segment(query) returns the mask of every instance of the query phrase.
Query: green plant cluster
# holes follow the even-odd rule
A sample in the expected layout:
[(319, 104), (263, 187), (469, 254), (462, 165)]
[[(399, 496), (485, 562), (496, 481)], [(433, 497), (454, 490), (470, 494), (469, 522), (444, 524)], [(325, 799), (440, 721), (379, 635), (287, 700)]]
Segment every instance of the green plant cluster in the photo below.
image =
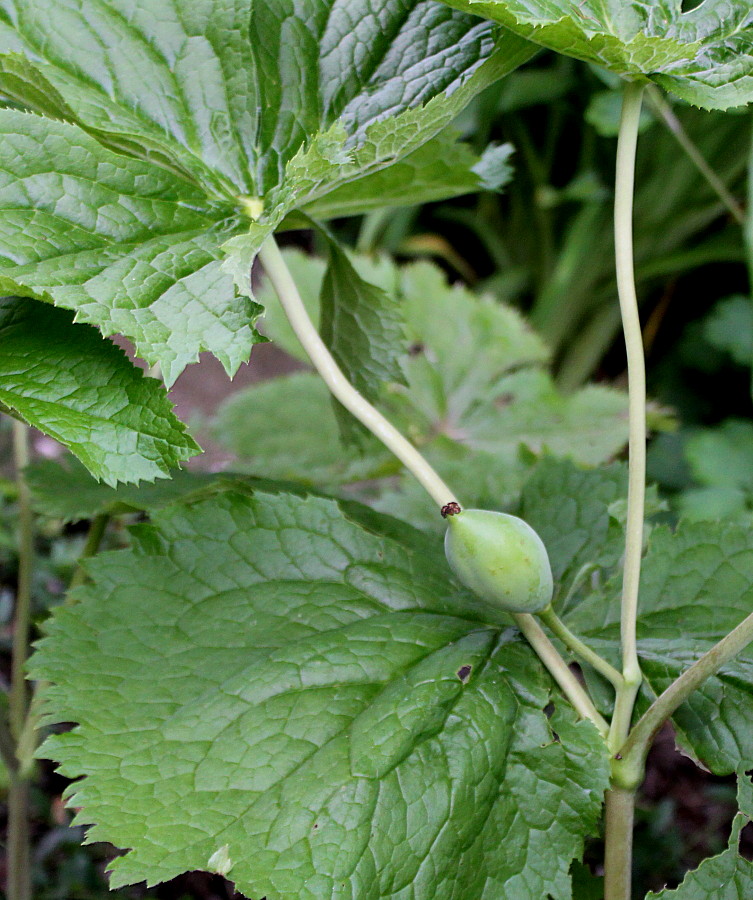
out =
[[(16, 479), (1, 485), (0, 556), (14, 574), (10, 682), (1, 694), (0, 742), (8, 795), (8, 900), (57, 895), (39, 868), (59, 834), (31, 853), (33, 789), (43, 759), (56, 761), (76, 828), (123, 851), (109, 865), (111, 887), (161, 883), (197, 869), (231, 881), (242, 895), (277, 900), (629, 899), (633, 809), (654, 734), (670, 721), (680, 749), (716, 776), (737, 776), (739, 808), (727, 849), (653, 897), (745, 899), (753, 890), (753, 870), (740, 849), (740, 832), (753, 815), (753, 613), (753, 426), (735, 402), (710, 414), (681, 379), (689, 368), (696, 378), (748, 378), (753, 332), (744, 264), (753, 229), (739, 201), (750, 153), (743, 109), (753, 98), (753, 13), (743, 0), (704, 3), (537, 0), (231, 0), (1, 0), (0, 14), (0, 291), (0, 410), (10, 418)], [(230, 377), (268, 339), (287, 352), (301, 368), (232, 394), (212, 416), (211, 436), (235, 456), (235, 471), (178, 470), (201, 450), (166, 393), (201, 352), (213, 353)], [(729, 267), (742, 282), (701, 307), (649, 384), (659, 401), (646, 405), (644, 347), (651, 353), (678, 287), (705, 265)], [(588, 379), (612, 374), (620, 325), (628, 348), (627, 391)], [(66, 449), (56, 460), (29, 461), (30, 425)], [(647, 465), (663, 491), (645, 490), (646, 424), (659, 431)], [(95, 892), (88, 869), (60, 890)], [(654, 297), (663, 289), (642, 326), (635, 292)], [(111, 338), (118, 335), (150, 369), (146, 375)], [(581, 863), (603, 834), (605, 862)], [(12, 623), (2, 583), (0, 618)]]

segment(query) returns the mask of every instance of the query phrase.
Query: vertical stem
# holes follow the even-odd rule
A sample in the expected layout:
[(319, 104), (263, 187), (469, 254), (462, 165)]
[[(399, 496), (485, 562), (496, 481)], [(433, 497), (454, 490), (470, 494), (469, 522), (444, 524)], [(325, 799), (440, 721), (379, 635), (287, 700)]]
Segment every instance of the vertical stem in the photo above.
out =
[(643, 535), (646, 458), (646, 383), (644, 354), (634, 277), (632, 222), (636, 149), (643, 85), (628, 82), (625, 87), (617, 151), (614, 218), (616, 275), (627, 357), (629, 396), (629, 475), (625, 554), (624, 558), (621, 621), (621, 632), (624, 684), (617, 694), (609, 744), (616, 751), (628, 735), (635, 700), (641, 681), (641, 673), (637, 654), (636, 628)]
[(29, 830), (29, 800), (30, 784), (27, 778), (13, 776), (10, 781), (8, 800), (8, 830), (6, 858), (7, 862), (7, 882), (6, 887), (8, 900), (32, 900), (30, 835)]
[(322, 340), (308, 315), (295, 283), (274, 239), (271, 235), (260, 249), (259, 258), (284, 310), (293, 330), (316, 370), (331, 392), (339, 402), (390, 450), (417, 479), (422, 486), (440, 507), (457, 499), (442, 479), (410, 442), (352, 386), (340, 369)]
[[(13, 421), (13, 442), (18, 495), (19, 525), (19, 558), (11, 666), (11, 682), (8, 713), (11, 734), (17, 746), (23, 732), (29, 705), (29, 695), (25, 679), (25, 665), (28, 655), (31, 612), (31, 585), (33, 554), (33, 522), (29, 490), (22, 471), (29, 462), (29, 431), (26, 425)], [(29, 823), (29, 780), (26, 773), (17, 771), (11, 774), (8, 799), (7, 888), (8, 900), (31, 900), (31, 861)]]
[(614, 788), (606, 792), (605, 845), (605, 889), (604, 900), (631, 900), (633, 827), (634, 817), (635, 792), (619, 788)]
[(86, 581), (86, 572), (83, 565), (84, 561), (97, 553), (111, 516), (103, 513), (95, 516), (90, 525), (86, 541), (71, 579), (65, 601), (66, 605), (72, 603), (71, 593)]
[(28, 651), (31, 610), (31, 586), (33, 543), (33, 526), (30, 496), (22, 471), (29, 462), (29, 443), (27, 426), (17, 421), (13, 421), (13, 441), (18, 497), (19, 545), (18, 581), (15, 604), (11, 670), (11, 685), (9, 699), (9, 717), (12, 736), (17, 740), (22, 732), (29, 700), (24, 671)]

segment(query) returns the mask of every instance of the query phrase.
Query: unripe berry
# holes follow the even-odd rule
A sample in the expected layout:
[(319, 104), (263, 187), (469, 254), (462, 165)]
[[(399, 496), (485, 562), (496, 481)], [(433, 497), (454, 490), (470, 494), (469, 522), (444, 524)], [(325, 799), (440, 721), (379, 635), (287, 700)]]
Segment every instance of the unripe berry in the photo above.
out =
[(536, 532), (523, 519), (495, 511), (471, 509), (448, 513), (448, 527), (445, 539), (445, 551), (450, 566), (463, 584), (482, 598), (510, 612), (536, 613), (549, 606), (553, 592), (553, 580), (546, 548)]

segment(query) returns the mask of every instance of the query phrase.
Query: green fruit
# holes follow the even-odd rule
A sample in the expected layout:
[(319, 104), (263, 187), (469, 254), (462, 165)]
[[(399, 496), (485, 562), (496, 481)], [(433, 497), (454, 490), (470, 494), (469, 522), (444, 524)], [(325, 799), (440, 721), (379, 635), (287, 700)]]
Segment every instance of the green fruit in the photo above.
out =
[(536, 532), (523, 520), (514, 516), (494, 511), (469, 509), (449, 515), (445, 543), (445, 551), (450, 566), (463, 584), (482, 598), (510, 612), (536, 613), (549, 606), (553, 592), (553, 580), (546, 548)]

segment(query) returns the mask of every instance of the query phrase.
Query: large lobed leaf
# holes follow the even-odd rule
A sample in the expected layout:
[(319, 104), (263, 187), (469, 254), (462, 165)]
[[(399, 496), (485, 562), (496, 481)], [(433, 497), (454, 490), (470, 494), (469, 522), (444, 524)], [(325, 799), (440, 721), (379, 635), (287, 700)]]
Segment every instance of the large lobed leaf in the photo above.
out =
[(94, 583), (79, 593), (77, 606), (57, 610), (33, 661), (33, 676), (51, 683), (43, 690), (47, 721), (75, 721), (75, 730), (49, 738), (43, 748), (74, 781), (67, 794), (93, 840), (108, 840), (130, 851), (113, 863), (113, 886), (139, 881), (157, 882), (193, 868), (222, 872), (250, 897), (283, 898), (421, 898), (544, 897), (571, 900), (569, 865), (597, 824), (609, 768), (604, 746), (591, 723), (578, 723), (559, 699), (551, 721), (545, 713), (553, 685), (518, 635), (453, 583), (438, 546), (400, 523), (320, 498), (230, 490), (212, 498), (167, 508), (135, 533), (134, 549), (100, 556), (91, 566)]
[(648, 77), (695, 105), (711, 109), (724, 109), (749, 103), (753, 98), (753, 13), (748, 0), (705, 0), (684, 12), (682, 0), (627, 0), (466, 0), (444, 0), (452, 7), (493, 19), (534, 42), (571, 56), (599, 64), (621, 75), (632, 78)]
[(107, 483), (151, 481), (200, 451), (176, 416), (160, 382), (146, 376), (130, 363), (123, 351), (88, 326), (73, 324), (71, 313), (28, 299), (4, 298), (0, 300), (0, 408), (58, 440), (75, 454), (95, 477)]
[(450, 196), (485, 186), (485, 167), (468, 151), (446, 140), (437, 149), (447, 150), (455, 178), (444, 161), (422, 154), (422, 146), (437, 135), (475, 92), (531, 56), (532, 46), (515, 36), (429, 0), (278, 2), (270, 5), (241, 0), (117, 0), (106, 4), (93, 0), (1, 0), (0, 15), (0, 94), (58, 122), (0, 109), (0, 175), (6, 212), (0, 239), (0, 286), (68, 307), (109, 334), (119, 330), (133, 340), (143, 358), (160, 364), (169, 384), (202, 349), (214, 352), (231, 375), (258, 338), (252, 326), (259, 309), (250, 300), (250, 267), (262, 241), (296, 208), (333, 216), (370, 208), (385, 187), (386, 169), (403, 158), (417, 177), (415, 191), (405, 190), (405, 203)]

